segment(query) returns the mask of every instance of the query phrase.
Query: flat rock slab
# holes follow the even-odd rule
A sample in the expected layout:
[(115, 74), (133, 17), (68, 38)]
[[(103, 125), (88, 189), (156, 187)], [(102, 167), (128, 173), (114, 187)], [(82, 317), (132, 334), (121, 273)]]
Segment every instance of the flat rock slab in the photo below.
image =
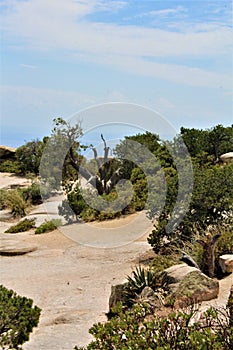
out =
[(37, 250), (37, 246), (23, 243), (19, 243), (13, 240), (2, 240), (0, 248), (0, 255), (3, 256), (13, 256), (22, 255), (33, 252), (33, 251)]

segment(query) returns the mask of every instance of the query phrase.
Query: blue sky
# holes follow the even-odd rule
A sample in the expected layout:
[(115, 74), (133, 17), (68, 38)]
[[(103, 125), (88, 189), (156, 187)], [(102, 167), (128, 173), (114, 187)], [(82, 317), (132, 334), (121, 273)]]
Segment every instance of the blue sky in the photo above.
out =
[[(81, 0), (0, 0), (1, 56), (1, 143), (16, 147), (35, 138), (40, 138), (50, 133), (53, 118), (60, 116), (66, 119), (84, 108), (108, 102), (123, 102), (139, 104), (159, 112), (179, 131), (179, 127), (209, 128), (217, 124), (231, 125), (233, 121), (232, 89), (233, 69), (232, 1), (187, 1)], [(97, 124), (99, 120), (93, 120), (93, 125)]]

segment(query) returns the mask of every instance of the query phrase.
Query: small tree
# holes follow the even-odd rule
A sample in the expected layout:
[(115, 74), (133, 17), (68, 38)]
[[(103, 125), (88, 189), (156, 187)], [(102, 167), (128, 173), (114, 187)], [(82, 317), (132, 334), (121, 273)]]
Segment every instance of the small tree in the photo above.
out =
[(1, 285), (0, 288), (0, 349), (19, 349), (22, 344), (29, 339), (29, 335), (32, 331), (34, 327), (38, 325), (41, 309), (36, 306), (33, 307), (33, 301), (25, 297), (18, 296), (13, 290), (9, 290)]
[(85, 166), (83, 166), (83, 157), (80, 153), (81, 149), (88, 147), (80, 145), (79, 139), (82, 135), (81, 123), (79, 122), (73, 125), (61, 118), (54, 119), (55, 126), (42, 158), (42, 162), (40, 167), (40, 171), (42, 178), (46, 178), (55, 177), (55, 184), (59, 187), (62, 180), (62, 176), (68, 178), (68, 182), (70, 176), (69, 172), (72, 167), (76, 174), (76, 180), (79, 174), (86, 179), (92, 186), (96, 188), (99, 195), (105, 194), (109, 194), (114, 187), (121, 176), (121, 165), (115, 169), (112, 165), (114, 161), (109, 156), (110, 149), (107, 145), (102, 133), (101, 138), (103, 142), (104, 153), (103, 157), (99, 157), (96, 148), (91, 146), (89, 147), (92, 149), (96, 166), (96, 173), (92, 172)]
[(24, 145), (16, 149), (16, 159), (18, 162), (20, 171), (24, 174), (31, 173), (38, 175), (39, 173), (39, 167), (43, 151), (45, 147), (48, 140), (47, 136), (41, 141), (37, 139), (29, 142), (28, 142)]

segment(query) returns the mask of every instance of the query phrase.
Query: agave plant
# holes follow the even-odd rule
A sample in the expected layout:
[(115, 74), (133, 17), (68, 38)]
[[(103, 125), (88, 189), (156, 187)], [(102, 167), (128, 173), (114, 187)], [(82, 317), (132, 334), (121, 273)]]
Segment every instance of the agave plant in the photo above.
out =
[(156, 284), (157, 277), (156, 274), (149, 270), (145, 269), (140, 266), (139, 267), (138, 266), (134, 272), (133, 270), (132, 276), (127, 276), (128, 281), (125, 288), (125, 294), (128, 300), (130, 306), (133, 302), (140, 294), (146, 286), (153, 288), (151, 289), (155, 288)]

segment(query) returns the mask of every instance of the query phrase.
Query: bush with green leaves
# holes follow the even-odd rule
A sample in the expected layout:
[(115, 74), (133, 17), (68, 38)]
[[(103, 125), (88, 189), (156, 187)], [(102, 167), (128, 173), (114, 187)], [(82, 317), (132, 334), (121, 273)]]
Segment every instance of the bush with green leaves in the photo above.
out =
[(5, 198), (6, 194), (6, 190), (4, 189), (0, 189), (0, 210), (2, 210), (6, 208)]
[(31, 299), (17, 295), (13, 290), (10, 290), (1, 285), (0, 286), (0, 349), (20, 349), (22, 344), (28, 340), (29, 336), (35, 326), (36, 327), (38, 324), (41, 310), (38, 306), (33, 306), (33, 302)]
[(20, 221), (15, 225), (12, 226), (5, 231), (5, 233), (16, 233), (29, 231), (31, 229), (35, 227), (35, 220), (34, 218), (32, 219), (25, 219), (21, 221)]
[(53, 231), (57, 229), (57, 227), (61, 226), (62, 225), (62, 221), (59, 219), (52, 219), (54, 220), (47, 221), (43, 223), (38, 227), (36, 228), (35, 233), (35, 234), (39, 234)]
[(154, 273), (158, 275), (164, 271), (166, 269), (176, 264), (179, 264), (180, 262), (180, 255), (175, 252), (173, 252), (171, 251), (169, 255), (167, 251), (166, 254), (156, 254), (151, 262), (150, 267), (153, 272)]
[(32, 185), (25, 188), (21, 190), (22, 196), (26, 202), (30, 202), (35, 205), (36, 204), (41, 204), (42, 202), (42, 197), (40, 184), (36, 182), (32, 182)]
[(6, 172), (10, 173), (21, 174), (20, 162), (19, 164), (19, 162), (10, 160), (7, 160), (1, 163), (0, 164), (0, 172)]
[(15, 217), (20, 216), (22, 217), (26, 215), (26, 212), (27, 204), (22, 195), (20, 191), (16, 189), (12, 190), (3, 190), (1, 193), (1, 200), (0, 200), (5, 206), (11, 210), (11, 212)]
[[(165, 317), (160, 317), (155, 315), (151, 315), (147, 304), (135, 304), (133, 308), (124, 312), (122, 305), (118, 304), (114, 311), (118, 316), (112, 318), (107, 322), (94, 324), (89, 331), (95, 338), (85, 349), (87, 350), (138, 350), (150, 350), (155, 349), (162, 350), (228, 350), (232, 349), (233, 341), (233, 329), (229, 321), (229, 313), (225, 312), (221, 312), (215, 309), (211, 308), (205, 312), (200, 323), (190, 323), (196, 310), (184, 312), (174, 312)], [(80, 350), (85, 348), (74, 347), (76, 350)]]
[[(232, 229), (231, 227), (227, 227), (223, 228), (222, 226), (220, 233), (221, 231), (221, 236), (218, 242), (217, 242), (215, 251), (216, 253), (216, 257), (217, 259), (220, 255), (227, 254), (232, 254), (233, 250), (233, 238)], [(233, 222), (230, 223), (233, 224)]]

